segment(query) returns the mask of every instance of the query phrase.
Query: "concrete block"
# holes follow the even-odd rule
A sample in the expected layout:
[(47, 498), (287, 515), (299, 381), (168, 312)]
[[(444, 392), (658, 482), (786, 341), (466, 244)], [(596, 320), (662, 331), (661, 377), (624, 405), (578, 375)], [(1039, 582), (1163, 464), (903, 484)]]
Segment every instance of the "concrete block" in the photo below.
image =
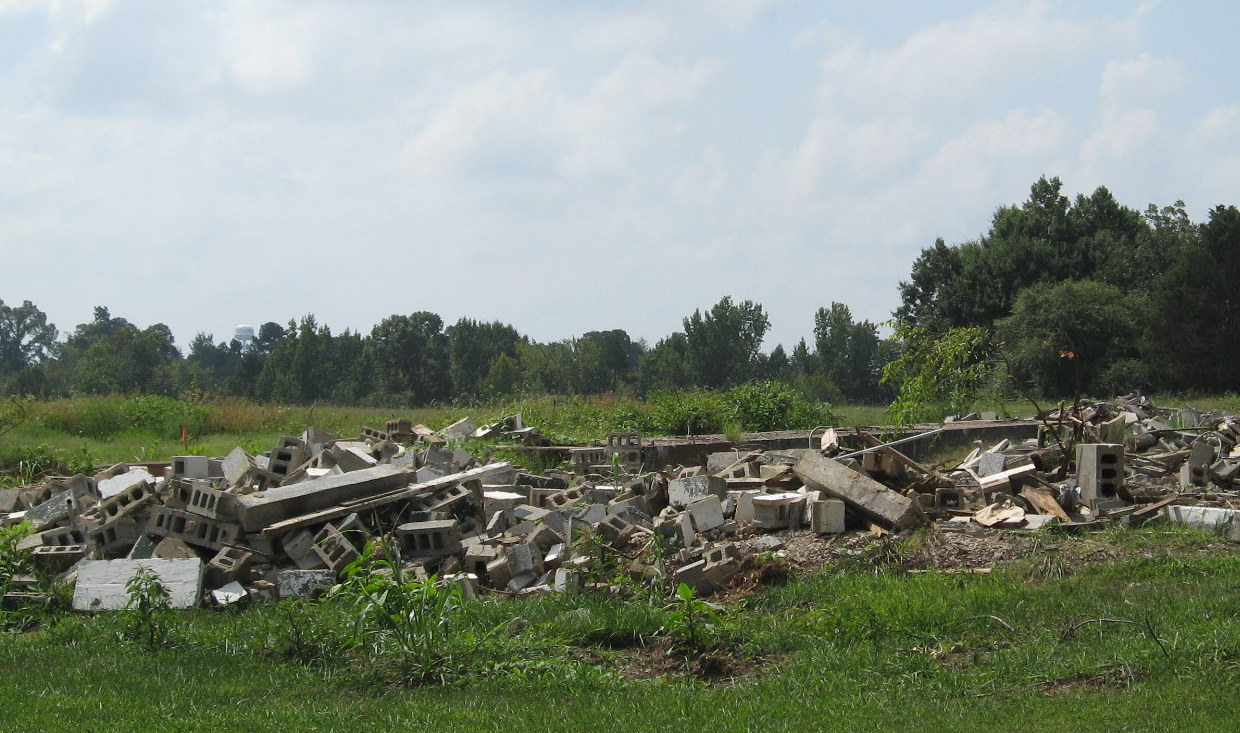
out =
[(960, 488), (956, 487), (941, 487), (935, 489), (934, 499), (936, 507), (944, 509), (964, 509), (965, 503), (964, 491)]
[(810, 519), (811, 531), (818, 534), (838, 534), (845, 531), (845, 504), (840, 500), (829, 499), (810, 502)]
[(735, 546), (731, 544), (711, 546), (704, 551), (702, 573), (716, 588), (722, 588), (727, 586), (740, 568), (740, 559)]
[(704, 571), (706, 564), (706, 560), (700, 560), (682, 566), (674, 575), (676, 584), (685, 583), (694, 589), (697, 595), (705, 596), (714, 592), (716, 588), (712, 581), (707, 577)]
[(127, 559), (147, 559), (155, 557), (155, 551), (157, 544), (155, 539), (146, 534), (142, 534), (135, 542), (126, 556)]
[(234, 581), (245, 579), (249, 571), (253, 558), (253, 553), (237, 548), (223, 548), (208, 563), (206, 569), (206, 583), (208, 587), (218, 588)]
[(544, 572), (541, 565), (542, 553), (539, 549), (531, 545), (523, 543), (508, 547), (505, 555), (509, 571), (513, 577), (528, 573), (536, 576)]
[(483, 489), (483, 515), (490, 517), (497, 511), (508, 510), (528, 503), (528, 498), (526, 494), (508, 490), (518, 488), (514, 486), (501, 489)]
[(990, 476), (1004, 471), (1006, 467), (1006, 457), (1003, 453), (991, 452), (981, 454), (976, 471), (979, 476)]
[(198, 559), (152, 559), (142, 560), (87, 560), (79, 564), (72, 608), (80, 611), (124, 609), (130, 599), (125, 586), (141, 568), (147, 568), (158, 576), (161, 582), (170, 591), (172, 608), (190, 608), (198, 606), (203, 590), (203, 563)]
[(674, 479), (668, 483), (668, 492), (669, 504), (678, 509), (684, 509), (692, 502), (710, 495), (722, 498), (727, 492), (727, 483), (723, 478), (706, 475), (700, 475), (684, 478)]
[(405, 523), (397, 527), (396, 534), (401, 546), (403, 554), (408, 557), (419, 556), (437, 556), (454, 555), (461, 551), (461, 539), (458, 522), (454, 519)]
[(582, 583), (582, 576), (580, 572), (576, 570), (563, 568), (559, 568), (554, 571), (552, 589), (557, 592), (571, 592), (581, 587)]
[(231, 493), (212, 488), (206, 482), (196, 481), (190, 484), (190, 495), (186, 505), (186, 511), (213, 519), (231, 522), (236, 522), (236, 495)]
[(491, 586), (495, 588), (506, 588), (512, 577), (512, 573), (509, 564), (507, 555), (497, 558), (491, 561), (486, 564), (486, 575)]
[(153, 557), (163, 559), (197, 559), (199, 556), (195, 550), (182, 540), (171, 537), (164, 537), (155, 546), (153, 552)]
[(704, 532), (714, 529), (723, 525), (725, 521), (722, 505), (718, 496), (712, 494), (689, 503), (685, 510), (692, 516), (695, 528), (699, 532)]
[(150, 484), (140, 482), (103, 500), (95, 510), (104, 524), (110, 523), (120, 517), (132, 515), (137, 513), (147, 506), (153, 504), (156, 498)]
[(128, 553), (138, 538), (137, 522), (133, 518), (125, 516), (116, 518), (109, 523), (90, 531), (88, 535), (88, 543), (106, 557), (121, 557)]
[(1163, 508), (1160, 514), (1167, 520), (1195, 528), (1213, 531), (1221, 531), (1225, 539), (1231, 542), (1240, 542), (1240, 510), (1211, 507), (1171, 505)]
[(142, 483), (153, 485), (156, 478), (144, 468), (136, 468), (127, 472), (98, 482), (98, 488), (101, 498), (106, 499)]
[(1189, 457), (1181, 469), (1181, 484), (1184, 488), (1205, 486), (1209, 483), (1210, 475), (1210, 466), (1215, 462), (1215, 451), (1212, 445), (1203, 440), (1195, 440), (1191, 447)]
[(197, 479), (208, 480), (211, 476), (211, 460), (206, 456), (190, 455), (192, 456), (174, 456), (171, 460), (172, 477), (177, 478)]
[(791, 492), (783, 492), (774, 494), (761, 494), (751, 497), (754, 517), (751, 524), (757, 527), (768, 530), (774, 530), (791, 528), (793, 524), (800, 521), (796, 511), (803, 506), (805, 495)]
[(328, 523), (314, 536), (313, 552), (318, 555), (326, 567), (338, 575), (346, 566), (360, 558), (360, 553), (332, 524)]
[(235, 524), (214, 520), (187, 512), (156, 506), (152, 513), (152, 523), (148, 531), (151, 535), (180, 539), (192, 545), (218, 550), (227, 545), (238, 544), (241, 529)]
[(59, 546), (49, 545), (36, 548), (31, 554), (31, 562), (37, 571), (50, 575), (55, 575), (63, 572), (76, 563), (87, 556), (88, 548), (86, 544)]
[(1097, 499), (1115, 499), (1123, 485), (1124, 479), (1124, 446), (1119, 444), (1078, 444), (1076, 457), (1078, 485), (1081, 491), (1080, 501), (1087, 506)]
[(471, 418), (467, 416), (440, 430), (438, 434), (448, 440), (463, 440), (469, 438), (478, 428)]
[(276, 585), (278, 594), (282, 598), (297, 597), (314, 599), (331, 588), (336, 584), (335, 572), (323, 569), (311, 570), (300, 569), (296, 570), (281, 570), (276, 576)]
[(637, 526), (618, 515), (609, 515), (598, 524), (598, 529), (612, 546), (619, 547), (626, 543), (637, 530)]

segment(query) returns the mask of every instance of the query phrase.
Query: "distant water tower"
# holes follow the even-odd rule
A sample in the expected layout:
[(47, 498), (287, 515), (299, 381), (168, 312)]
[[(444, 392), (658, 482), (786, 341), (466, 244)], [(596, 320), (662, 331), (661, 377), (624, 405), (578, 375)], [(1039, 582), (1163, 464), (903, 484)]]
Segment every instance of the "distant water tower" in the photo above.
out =
[(248, 351), (252, 346), (255, 339), (255, 328), (249, 325), (242, 324), (237, 326), (234, 331), (234, 339), (240, 343), (243, 352)]

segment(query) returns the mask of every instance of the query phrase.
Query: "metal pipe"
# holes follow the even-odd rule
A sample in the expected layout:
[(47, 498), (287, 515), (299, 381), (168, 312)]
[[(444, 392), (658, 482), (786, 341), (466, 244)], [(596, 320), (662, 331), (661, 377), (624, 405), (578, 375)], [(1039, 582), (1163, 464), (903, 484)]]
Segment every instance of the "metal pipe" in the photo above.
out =
[(888, 447), (891, 447), (923, 438), (929, 438), (944, 432), (945, 428), (940, 428), (926, 432), (910, 436), (888, 443), (856, 451), (835, 457), (836, 460), (840, 460), (855, 457), (867, 453), (878, 451)]

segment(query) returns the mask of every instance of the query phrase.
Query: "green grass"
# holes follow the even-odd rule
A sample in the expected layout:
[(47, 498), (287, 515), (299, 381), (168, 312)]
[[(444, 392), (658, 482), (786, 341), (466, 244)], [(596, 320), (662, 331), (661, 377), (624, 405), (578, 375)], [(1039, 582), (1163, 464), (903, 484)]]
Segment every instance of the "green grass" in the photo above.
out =
[[(1235, 730), (1240, 714), (1240, 555), (1200, 553), (1215, 538), (1178, 530), (1152, 528), (1082, 540), (1112, 547), (1126, 559), (1081, 566), (1062, 579), (1037, 583), (1019, 567), (986, 575), (905, 574), (849, 565), (763, 591), (728, 609), (717, 652), (762, 662), (737, 683), (707, 685), (683, 675), (636, 681), (621, 674), (627, 659), (641, 650), (656, 656), (668, 598), (637, 593), (618, 598), (600, 593), (476, 601), (470, 604), (476, 628), (507, 628), (484, 654), (463, 657), (464, 671), (449, 685), (400, 684), (383, 652), (361, 654), (344, 650), (346, 611), (331, 604), (270, 604), (239, 613), (198, 611), (181, 614), (169, 645), (150, 653), (117, 638), (122, 622), (115, 616), (58, 616), (35, 631), (0, 638), (0, 713), (13, 730), (41, 730), (79, 725), (108, 730), (212, 730), (249, 722), (276, 729), (510, 728), (514, 720), (530, 730), (595, 730), (603, 720), (610, 730), (690, 729), (695, 730)], [(289, 638), (292, 627), (302, 635), (298, 654)], [(1057, 537), (1065, 548), (1078, 540)]]

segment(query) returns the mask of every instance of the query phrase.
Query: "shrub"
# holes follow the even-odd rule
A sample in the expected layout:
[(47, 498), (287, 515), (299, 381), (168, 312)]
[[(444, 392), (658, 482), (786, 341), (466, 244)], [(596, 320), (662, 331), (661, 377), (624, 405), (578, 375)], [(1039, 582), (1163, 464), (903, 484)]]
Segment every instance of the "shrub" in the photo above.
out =
[(726, 395), (735, 420), (744, 430), (757, 431), (808, 429), (822, 425), (836, 425), (840, 420), (825, 403), (810, 401), (787, 384), (773, 381), (754, 381), (732, 388)]
[(719, 393), (699, 389), (690, 391), (666, 392), (654, 392), (649, 399), (652, 406), (650, 425), (654, 432), (673, 435), (720, 433), (731, 419), (732, 412), (726, 399)]

